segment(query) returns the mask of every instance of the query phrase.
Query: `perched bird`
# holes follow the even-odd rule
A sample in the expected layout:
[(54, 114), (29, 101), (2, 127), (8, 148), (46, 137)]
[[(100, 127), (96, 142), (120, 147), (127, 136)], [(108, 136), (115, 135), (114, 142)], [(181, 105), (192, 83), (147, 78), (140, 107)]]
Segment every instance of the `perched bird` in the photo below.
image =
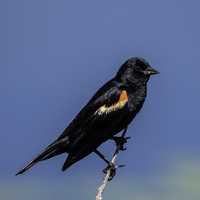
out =
[(126, 137), (117, 137), (116, 134), (123, 130), (127, 130), (128, 126), (142, 107), (146, 97), (147, 91), (147, 83), (151, 75), (158, 74), (158, 71), (152, 68), (149, 63), (142, 58), (135, 57), (127, 60), (120, 68), (116, 75), (102, 87), (100, 88), (87, 104), (72, 121), (59, 137), (25, 167), (16, 174), (17, 175), (22, 174), (37, 163), (51, 158), (60, 154), (67, 153), (69, 154), (62, 168), (63, 171), (67, 169), (72, 165), (87, 156), (94, 151), (97, 155), (109, 164), (109, 161), (97, 149), (101, 144), (110, 139), (114, 139), (117, 144), (121, 144), (121, 150), (123, 150), (123, 145), (126, 141)]

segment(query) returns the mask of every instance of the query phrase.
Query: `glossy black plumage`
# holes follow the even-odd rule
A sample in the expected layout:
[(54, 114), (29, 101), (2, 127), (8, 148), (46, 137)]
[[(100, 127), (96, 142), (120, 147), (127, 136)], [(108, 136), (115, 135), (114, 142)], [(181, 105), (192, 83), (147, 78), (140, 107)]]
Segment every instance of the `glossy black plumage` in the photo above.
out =
[(80, 112), (58, 138), (51, 144), (38, 156), (25, 167), (17, 173), (17, 175), (22, 174), (38, 162), (48, 159), (63, 153), (68, 153), (68, 156), (63, 166), (63, 171), (70, 167), (70, 166), (96, 150), (101, 144), (111, 138), (122, 130), (127, 128), (130, 123), (141, 109), (146, 97), (147, 85), (149, 78), (152, 74), (157, 74), (158, 72), (152, 68), (150, 66), (143, 58), (129, 58), (120, 68), (116, 75), (101, 88), (97, 92), (88, 103)]

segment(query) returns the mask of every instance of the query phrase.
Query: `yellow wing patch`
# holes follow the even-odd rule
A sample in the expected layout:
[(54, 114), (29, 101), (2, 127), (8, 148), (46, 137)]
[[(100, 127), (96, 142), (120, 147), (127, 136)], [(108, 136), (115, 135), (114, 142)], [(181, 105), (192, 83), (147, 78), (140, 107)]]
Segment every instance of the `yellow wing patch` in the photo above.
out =
[(128, 95), (126, 90), (123, 90), (121, 93), (120, 97), (119, 98), (118, 102), (108, 107), (105, 105), (101, 106), (96, 112), (96, 114), (102, 115), (103, 114), (109, 114), (109, 113), (120, 109), (124, 107), (128, 101)]

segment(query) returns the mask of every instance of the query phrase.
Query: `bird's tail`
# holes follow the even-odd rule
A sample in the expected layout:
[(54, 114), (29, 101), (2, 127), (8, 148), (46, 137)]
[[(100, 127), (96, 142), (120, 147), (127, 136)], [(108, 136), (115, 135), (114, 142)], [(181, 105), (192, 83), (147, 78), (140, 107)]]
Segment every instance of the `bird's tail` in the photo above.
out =
[(62, 139), (54, 142), (50, 145), (40, 154), (27, 165), (22, 169), (18, 172), (17, 171), (16, 176), (19, 175), (23, 174), (25, 172), (31, 168), (37, 163), (41, 161), (49, 159), (55, 156), (63, 153), (66, 152), (66, 148), (68, 143), (69, 142), (65, 140), (67, 139)]

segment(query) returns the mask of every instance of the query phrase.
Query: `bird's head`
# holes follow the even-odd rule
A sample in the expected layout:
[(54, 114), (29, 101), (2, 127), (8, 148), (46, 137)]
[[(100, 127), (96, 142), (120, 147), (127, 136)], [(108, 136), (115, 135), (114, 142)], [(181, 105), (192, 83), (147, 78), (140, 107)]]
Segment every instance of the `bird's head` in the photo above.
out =
[(123, 81), (127, 81), (134, 84), (141, 84), (146, 83), (149, 79), (151, 75), (154, 75), (159, 73), (159, 72), (150, 66), (150, 65), (145, 59), (137, 57), (133, 57), (133, 58), (128, 59), (121, 67), (118, 72), (116, 76), (117, 78), (122, 80)]

